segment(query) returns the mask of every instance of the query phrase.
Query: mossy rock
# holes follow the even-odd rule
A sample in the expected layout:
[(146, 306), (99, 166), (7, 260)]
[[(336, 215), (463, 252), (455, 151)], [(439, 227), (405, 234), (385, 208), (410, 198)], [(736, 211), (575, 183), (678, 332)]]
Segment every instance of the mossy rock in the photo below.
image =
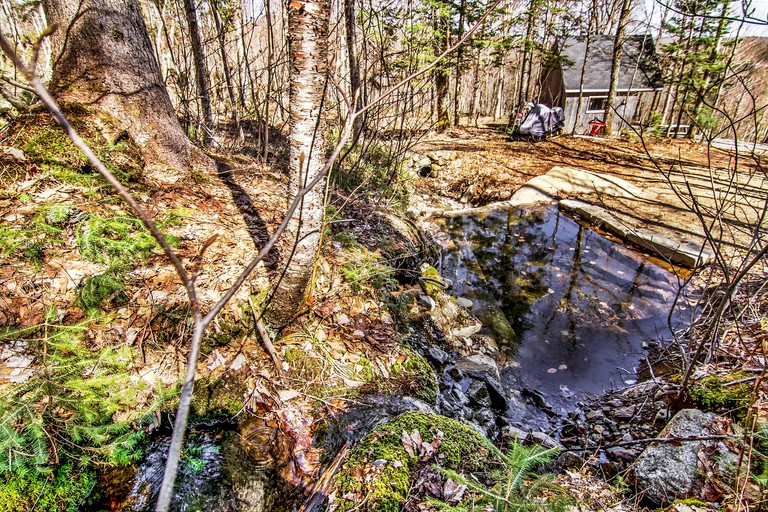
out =
[(732, 413), (738, 418), (742, 418), (746, 413), (752, 391), (752, 382), (744, 382), (737, 384), (730, 384), (755, 376), (746, 372), (738, 371), (721, 375), (709, 375), (697, 381), (690, 386), (688, 392), (692, 400), (699, 406), (705, 409), (721, 413)]
[[(393, 512), (399, 511), (409, 494), (412, 477), (423, 464), (437, 464), (442, 468), (464, 473), (471, 472), (486, 472), (503, 464), (496, 458), (490, 441), (469, 426), (444, 416), (414, 411), (400, 415), (369, 433), (349, 454), (343, 467), (333, 480), (337, 498), (335, 510), (342, 511), (358, 510), (362, 511)], [(434, 457), (411, 457), (403, 445), (403, 432), (410, 434), (417, 430), (424, 441), (431, 444), (442, 431), (442, 439), (437, 446)], [(347, 499), (350, 495), (360, 497), (360, 501)]]

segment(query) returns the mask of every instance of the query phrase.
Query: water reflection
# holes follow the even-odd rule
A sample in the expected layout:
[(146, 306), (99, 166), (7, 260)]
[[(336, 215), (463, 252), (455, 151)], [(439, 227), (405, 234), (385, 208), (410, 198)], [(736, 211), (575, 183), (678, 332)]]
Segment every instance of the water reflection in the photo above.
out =
[(474, 300), (473, 311), (510, 358), (503, 372), (505, 384), (522, 390), (539, 391), (555, 409), (571, 410), (579, 398), (631, 383), (635, 378), (635, 367), (644, 355), (643, 342), (669, 339), (668, 315), (678, 287), (677, 277), (652, 264), (630, 249), (610, 241), (558, 213), (556, 206), (543, 209), (498, 211), (482, 217), (462, 217), (447, 219), (444, 226), (442, 272), (454, 282), (453, 293)]

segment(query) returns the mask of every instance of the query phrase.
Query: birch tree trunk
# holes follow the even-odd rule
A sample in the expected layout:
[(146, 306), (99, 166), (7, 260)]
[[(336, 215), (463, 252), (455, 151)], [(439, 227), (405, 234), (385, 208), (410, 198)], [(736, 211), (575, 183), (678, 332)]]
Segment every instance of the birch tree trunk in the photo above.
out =
[[(322, 113), (328, 68), (327, 62), (330, 0), (290, 0), (288, 8), (288, 22), (290, 66), (290, 161), (289, 165), (291, 197), (319, 175), (324, 165), (326, 153), (325, 122)], [(317, 254), (320, 244), (324, 218), (324, 179), (306, 195), (286, 230), (287, 236), (293, 248), (285, 271), (277, 286), (271, 309), (272, 318), (280, 322), (288, 322), (301, 305), (312, 275)]]
[(77, 102), (113, 121), (117, 129), (124, 130), (142, 150), (146, 172), (161, 181), (171, 181), (190, 170), (193, 147), (180, 125), (164, 84), (145, 24), (141, 16), (136, 0), (43, 0), (43, 6), (48, 23), (60, 25), (52, 37), (53, 77), (49, 87), (59, 102)]

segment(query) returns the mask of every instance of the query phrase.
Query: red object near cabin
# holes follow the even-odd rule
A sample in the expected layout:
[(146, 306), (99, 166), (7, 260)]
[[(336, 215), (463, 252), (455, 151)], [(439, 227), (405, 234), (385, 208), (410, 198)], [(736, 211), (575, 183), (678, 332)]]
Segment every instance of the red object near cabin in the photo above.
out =
[(590, 127), (589, 136), (597, 136), (601, 132), (602, 132), (605, 127), (605, 123), (596, 119), (594, 119), (588, 123)]

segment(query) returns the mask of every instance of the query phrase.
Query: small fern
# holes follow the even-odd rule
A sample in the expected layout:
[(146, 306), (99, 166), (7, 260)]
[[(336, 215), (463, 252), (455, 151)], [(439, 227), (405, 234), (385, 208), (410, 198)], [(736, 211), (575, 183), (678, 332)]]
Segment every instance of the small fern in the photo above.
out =
[[(463, 510), (478, 511), (486, 510), (490, 504), (495, 512), (553, 511), (566, 510), (570, 504), (570, 500), (562, 493), (557, 491), (552, 484), (553, 478), (549, 475), (538, 475), (536, 469), (551, 461), (552, 457), (559, 451), (555, 448), (545, 449), (538, 445), (527, 447), (513, 442), (506, 453), (491, 445), (492, 454), (503, 462), (503, 467), (493, 471), (489, 474), (490, 485), (486, 485), (475, 477), (468, 478), (454, 471), (444, 469), (440, 470), (444, 477), (452, 479), (465, 485), (478, 496), (471, 506)], [(451, 510), (461, 510), (456, 507)]]

